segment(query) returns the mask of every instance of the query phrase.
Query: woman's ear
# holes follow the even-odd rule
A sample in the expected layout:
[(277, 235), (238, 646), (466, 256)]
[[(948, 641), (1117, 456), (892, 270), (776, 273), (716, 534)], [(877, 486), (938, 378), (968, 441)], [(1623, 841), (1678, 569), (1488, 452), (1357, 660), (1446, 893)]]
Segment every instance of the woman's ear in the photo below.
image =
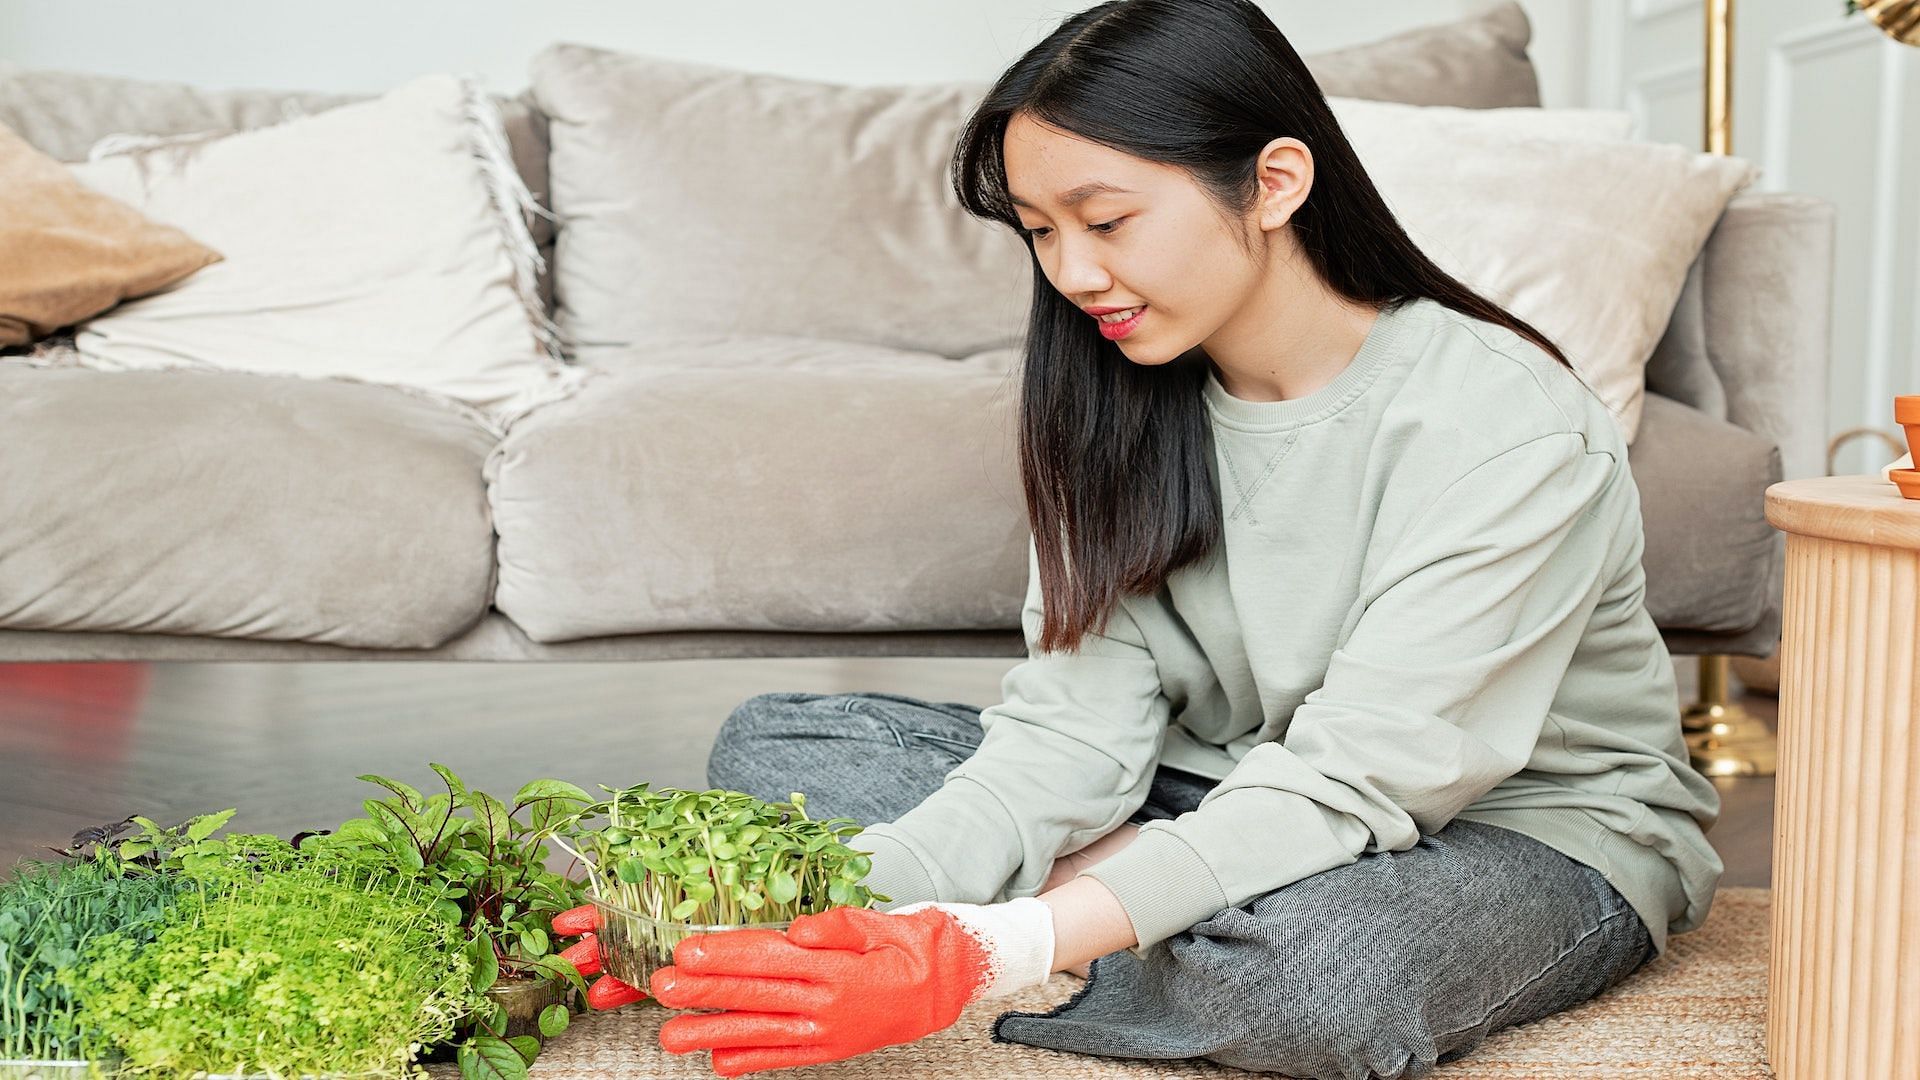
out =
[(1256, 169), (1261, 188), (1258, 222), (1262, 229), (1272, 229), (1284, 226), (1311, 190), (1314, 171), (1311, 152), (1304, 142), (1294, 137), (1280, 137), (1269, 142), (1261, 151), (1256, 161)]

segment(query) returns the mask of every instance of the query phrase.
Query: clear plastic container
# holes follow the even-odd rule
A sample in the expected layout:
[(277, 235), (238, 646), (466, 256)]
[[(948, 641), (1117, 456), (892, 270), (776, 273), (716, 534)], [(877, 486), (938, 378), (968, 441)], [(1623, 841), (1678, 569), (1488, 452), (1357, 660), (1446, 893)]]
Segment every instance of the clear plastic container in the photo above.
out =
[(598, 916), (599, 927), (595, 932), (603, 971), (622, 982), (643, 990), (648, 988), (653, 971), (673, 964), (673, 948), (682, 940), (692, 935), (752, 929), (785, 931), (791, 924), (787, 921), (724, 925), (707, 925), (658, 919), (599, 897), (589, 896)]

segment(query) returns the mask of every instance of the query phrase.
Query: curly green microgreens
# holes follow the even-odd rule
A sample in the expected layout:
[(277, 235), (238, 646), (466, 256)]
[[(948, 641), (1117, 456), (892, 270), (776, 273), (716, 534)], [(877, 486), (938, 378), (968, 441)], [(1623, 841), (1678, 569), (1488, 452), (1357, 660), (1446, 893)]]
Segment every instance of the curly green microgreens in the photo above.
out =
[(212, 869), (173, 905), (164, 928), (145, 946), (126, 934), (108, 934), (90, 943), (78, 967), (63, 973), (63, 982), (78, 1003), (78, 1020), (100, 1040), (89, 1055), (122, 1052), (124, 1074), (264, 1073), (274, 1078), (329, 1074), (420, 1075), (410, 1064), (423, 1045), (449, 1038), (464, 1018), (486, 1005), (472, 986), (472, 966), (459, 925), (436, 910), (436, 891), (405, 879), (361, 873), (336, 859), (304, 858), (265, 870), (227, 865)]
[(22, 863), (13, 878), (0, 886), (0, 1060), (73, 1060), (83, 1055), (87, 1038), (78, 1021), (78, 1007), (60, 975), (79, 965), (82, 952), (96, 939), (116, 933), (134, 944), (151, 940), (186, 882), (176, 876), (126, 875), (110, 857), (69, 864)]

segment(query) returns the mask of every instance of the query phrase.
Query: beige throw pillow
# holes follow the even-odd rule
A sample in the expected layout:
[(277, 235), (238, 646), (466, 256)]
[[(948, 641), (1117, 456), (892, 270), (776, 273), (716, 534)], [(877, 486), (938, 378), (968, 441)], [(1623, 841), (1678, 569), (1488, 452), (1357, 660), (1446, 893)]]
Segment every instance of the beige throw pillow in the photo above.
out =
[(0, 125), (0, 346), (23, 346), (129, 299), (168, 287), (223, 257), (178, 228), (152, 221), (129, 206), (83, 186), (61, 164), (31, 146), (12, 130)]
[(1645, 368), (1670, 319), (1690, 267), (1731, 198), (1759, 176), (1759, 168), (1745, 159), (1699, 153), (1677, 145), (1623, 139), (1626, 114), (1589, 110), (1494, 109), (1474, 110), (1337, 100), (1334, 111), (1367, 172), (1409, 235), (1442, 269), (1531, 324), (1556, 343), (1608, 407), (1629, 443), (1637, 436), (1644, 398)]
[(502, 427), (532, 407), (568, 394), (586, 374), (565, 365), (536, 293), (539, 261), (522, 213), (530, 198), (513, 169), (497, 109), (472, 80), (431, 74), (377, 98), (241, 133), (104, 139), (87, 163), (68, 166), (81, 182), (218, 246), (227, 259), (175, 289), (122, 306), (81, 326), (74, 342), (83, 364), (111, 370), (198, 367), (393, 384), (448, 397), (482, 409)]

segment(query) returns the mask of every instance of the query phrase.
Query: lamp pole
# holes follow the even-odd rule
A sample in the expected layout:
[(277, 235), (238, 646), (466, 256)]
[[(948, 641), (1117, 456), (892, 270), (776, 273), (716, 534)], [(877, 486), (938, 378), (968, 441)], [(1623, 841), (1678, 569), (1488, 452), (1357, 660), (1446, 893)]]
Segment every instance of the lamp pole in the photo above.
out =
[[(1706, 776), (1771, 776), (1775, 773), (1776, 741), (1766, 724), (1729, 698), (1729, 657), (1721, 653), (1698, 656), (1698, 700), (1683, 712), (1682, 725), (1692, 765)], [(1708, 154), (1731, 155), (1731, 115), (1733, 0), (1705, 0), (1704, 143)]]

